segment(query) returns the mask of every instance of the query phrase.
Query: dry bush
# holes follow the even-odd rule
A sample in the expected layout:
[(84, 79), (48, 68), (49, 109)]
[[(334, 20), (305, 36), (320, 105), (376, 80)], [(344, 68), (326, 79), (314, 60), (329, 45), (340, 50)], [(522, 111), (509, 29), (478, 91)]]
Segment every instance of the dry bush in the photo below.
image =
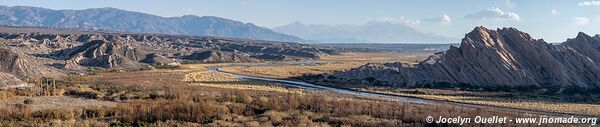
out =
[(249, 127), (261, 127), (260, 123), (256, 121), (248, 121), (244, 123), (244, 126)]
[(80, 85), (76, 87), (70, 87), (67, 93), (69, 95), (79, 96), (81, 97), (97, 99), (102, 99), (105, 95), (106, 94), (101, 92), (93, 89), (88, 86), (82, 85)]
[[(49, 125), (53, 126), (68, 127), (106, 127), (110, 125), (111, 124), (102, 121), (92, 120), (52, 120)], [(45, 125), (39, 125), (42, 126), (47, 126)]]
[(30, 108), (23, 104), (14, 104), (16, 105), (11, 105), (11, 106), (0, 109), (0, 120), (7, 121), (20, 121), (31, 120), (31, 114), (32, 112)]
[(80, 118), (84, 114), (82, 109), (53, 109), (49, 110), (45, 110), (37, 111), (33, 113), (33, 117), (42, 118), (49, 120), (53, 119), (68, 120), (72, 120), (78, 118)]
[(40, 92), (39, 88), (26, 88), (22, 89), (10, 89), (9, 91), (13, 93), (15, 94), (13, 95), (20, 96), (38, 96), (39, 94), (39, 90)]
[(61, 88), (62, 89), (53, 89), (50, 91), (50, 95), (53, 96), (63, 96), (65, 94), (66, 90)]
[(283, 118), (288, 117), (287, 113), (281, 112), (276, 111), (270, 110), (266, 112), (261, 115), (269, 118), (269, 119), (272, 123), (272, 124), (276, 126), (281, 124), (283, 122)]
[[(16, 124), (20, 125), (45, 125), (53, 119), (60, 120), (60, 124), (71, 125), (68, 121), (83, 121), (88, 120), (95, 125), (104, 125), (108, 124), (116, 126), (224, 126), (339, 126), (345, 125), (356, 126), (402, 126), (423, 123), (423, 119), (428, 115), (460, 116), (488, 115), (494, 112), (488, 111), (479, 112), (479, 111), (459, 109), (454, 107), (432, 106), (415, 105), (388, 101), (381, 101), (349, 98), (337, 96), (331, 96), (326, 92), (310, 95), (286, 94), (269, 92), (222, 89), (205, 89), (217, 94), (207, 94), (184, 92), (166, 92), (165, 94), (177, 97), (168, 99), (155, 99), (135, 100), (119, 104), (115, 107), (103, 107), (76, 109), (42, 110), (31, 113), (26, 110), (26, 106), (19, 108), (15, 107), (8, 111), (0, 112), (0, 120), (7, 121), (14, 121), (29, 121), (31, 124)], [(92, 121), (100, 118), (109, 120), (103, 121)], [(44, 120), (35, 122), (34, 118)], [(84, 126), (93, 124), (85, 124)]]
[(521, 109), (554, 112), (569, 113), (574, 114), (591, 115), (591, 116), (600, 114), (600, 104), (573, 103), (557, 102), (555, 100), (529, 99), (522, 99), (507, 97), (488, 96), (472, 95), (463, 95), (441, 94), (419, 94), (387, 90), (377, 89), (366, 89), (365, 91), (387, 94), (402, 96), (422, 98), (426, 99), (446, 101), (482, 105), (486, 105)]
[(0, 100), (2, 100), (13, 97), (15, 95), (11, 92), (7, 91), (0, 91)]
[(121, 121), (140, 122), (149, 122), (151, 123), (159, 121), (174, 120), (189, 122), (201, 123), (204, 124), (209, 123), (216, 119), (218, 114), (226, 114), (229, 112), (226, 106), (218, 105), (214, 102), (208, 102), (198, 103), (186, 101), (144, 101), (142, 102), (136, 102), (117, 106), (115, 114), (117, 117), (121, 118)]

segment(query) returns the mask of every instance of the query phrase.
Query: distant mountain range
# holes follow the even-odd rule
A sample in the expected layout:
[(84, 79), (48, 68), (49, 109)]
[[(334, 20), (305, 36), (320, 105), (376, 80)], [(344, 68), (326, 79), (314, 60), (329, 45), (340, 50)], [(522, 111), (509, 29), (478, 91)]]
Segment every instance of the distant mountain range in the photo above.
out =
[(386, 22), (371, 22), (361, 25), (308, 25), (298, 22), (294, 22), (287, 25), (273, 28), (274, 31), (296, 36), (306, 39), (322, 42), (449, 42), (457, 39), (453, 39), (429, 33), (425, 33), (421, 32), (403, 24), (398, 24)]
[(246, 23), (218, 17), (208, 16), (201, 16), (203, 17), (189, 15), (178, 17), (162, 17), (144, 13), (128, 11), (114, 8), (100, 8), (80, 10), (54, 10), (36, 7), (18, 6), (12, 7), (0, 6), (0, 24), (4, 25), (19, 26), (36, 26), (47, 27), (70, 28), (97, 29), (101, 29), (128, 32), (142, 32), (153, 33), (176, 34), (227, 37), (261, 40), (266, 40), (292, 42), (306, 42), (303, 39), (288, 35), (275, 32), (269, 29), (260, 27), (250, 23)]

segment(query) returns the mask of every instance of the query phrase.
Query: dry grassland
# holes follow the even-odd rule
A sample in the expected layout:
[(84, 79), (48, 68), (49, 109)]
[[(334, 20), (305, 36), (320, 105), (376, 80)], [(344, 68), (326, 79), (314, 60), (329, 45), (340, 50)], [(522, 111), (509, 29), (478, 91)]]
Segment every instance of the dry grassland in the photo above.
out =
[(561, 102), (554, 102), (551, 100), (525, 99), (518, 99), (503, 97), (484, 96), (464, 95), (450, 95), (428, 94), (419, 94), (400, 92), (393, 92), (389, 90), (384, 90), (362, 89), (358, 90), (388, 94), (403, 96), (445, 101), (462, 103), (471, 104), (484, 105), (504, 107), (520, 109), (533, 110), (540, 111), (555, 112), (575, 114), (595, 116), (600, 115), (600, 105), (596, 104), (569, 103)]
[(421, 60), (427, 57), (430, 53), (344, 53), (340, 55), (334, 55), (322, 56), (322, 60), (314, 61), (320, 65), (318, 66), (306, 66), (286, 65), (264, 66), (247, 67), (239, 66), (219, 69), (222, 71), (240, 74), (264, 77), (277, 78), (285, 78), (298, 77), (303, 75), (312, 74), (318, 74), (331, 73), (337, 71), (341, 71), (349, 69), (358, 67), (367, 63), (381, 63), (393, 61), (400, 61), (410, 63), (416, 63), (416, 61)]
[(286, 88), (280, 85), (274, 83), (257, 81), (251, 80), (241, 79), (229, 74), (222, 73), (206, 70), (201, 71), (190, 73), (186, 75), (184, 81), (188, 82), (193, 85), (197, 86), (208, 87), (220, 88), (233, 89), (250, 90), (267, 91), (277, 92), (292, 93), (296, 93), (300, 94), (303, 92), (299, 89), (294, 89)]

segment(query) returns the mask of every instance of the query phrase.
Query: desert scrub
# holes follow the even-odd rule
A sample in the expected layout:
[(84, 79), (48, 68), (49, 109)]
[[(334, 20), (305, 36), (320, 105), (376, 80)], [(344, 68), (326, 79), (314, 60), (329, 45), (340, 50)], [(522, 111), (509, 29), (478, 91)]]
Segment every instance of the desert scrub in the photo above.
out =
[[(511, 115), (482, 109), (483, 111), (468, 110), (452, 107), (419, 105), (399, 102), (351, 98), (343, 96), (337, 96), (328, 92), (319, 92), (309, 95), (290, 94), (274, 92), (253, 93), (257, 91), (247, 91), (232, 89), (222, 89), (214, 92), (224, 94), (200, 94), (196, 91), (189, 91), (189, 93), (179, 93), (189, 95), (190, 98), (146, 100), (133, 100), (120, 103), (113, 107), (105, 107), (43, 110), (32, 112), (24, 106), (0, 109), (0, 123), (7, 125), (19, 126), (50, 125), (61, 125), (65, 121), (76, 121), (90, 124), (73, 125), (76, 126), (109, 125), (122, 126), (155, 126), (159, 125), (172, 126), (367, 126), (418, 126), (426, 115), (464, 116), (487, 115)], [(74, 122), (66, 122), (65, 125), (70, 125)]]
[(376, 92), (380, 93), (397, 95), (402, 96), (416, 97), (420, 98), (445, 101), (464, 103), (471, 104), (485, 105), (505, 107), (520, 109), (533, 110), (554, 112), (569, 113), (573, 114), (590, 115), (600, 115), (600, 104), (585, 104), (577, 103), (555, 102), (547, 100), (523, 99), (515, 99), (499, 97), (487, 97), (463, 96), (441, 95), (413, 94), (407, 93), (401, 93), (382, 91), (369, 91), (372, 92)]
[(250, 90), (265, 91), (269, 91), (287, 93), (291, 93), (302, 94), (302, 90), (298, 89), (290, 89), (282, 87), (276, 86), (265, 86), (257, 85), (231, 84), (206, 84), (199, 83), (195, 84), (191, 84), (193, 85), (205, 87), (209, 87), (220, 88), (231, 89)]
[(298, 89), (290, 89), (277, 85), (273, 83), (242, 79), (236, 77), (230, 74), (223, 73), (212, 71), (200, 71), (188, 74), (187, 74), (184, 81), (189, 82), (194, 86), (211, 87), (217, 88), (234, 89), (247, 90), (270, 91), (278, 92), (293, 93), (303, 93)]
[(102, 92), (95, 90), (86, 85), (79, 85), (75, 87), (70, 87), (67, 94), (70, 95), (78, 96), (87, 98), (102, 99), (106, 94)]

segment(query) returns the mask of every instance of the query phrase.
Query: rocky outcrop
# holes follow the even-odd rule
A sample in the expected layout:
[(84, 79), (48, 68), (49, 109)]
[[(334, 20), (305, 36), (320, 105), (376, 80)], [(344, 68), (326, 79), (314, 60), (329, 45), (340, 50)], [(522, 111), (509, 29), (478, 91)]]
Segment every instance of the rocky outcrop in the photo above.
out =
[(11, 74), (7, 73), (0, 72), (0, 89), (3, 89), (17, 87), (26, 85), (28, 84), (22, 81), (18, 78)]
[(559, 45), (549, 44), (540, 39), (534, 39), (528, 34), (513, 28), (507, 28), (492, 30), (482, 27), (477, 27), (463, 38), (460, 47), (451, 47), (447, 51), (434, 54), (427, 59), (415, 65), (410, 65), (402, 63), (368, 64), (348, 71), (335, 74), (332, 76), (348, 80), (363, 80), (367, 78), (372, 78), (378, 83), (388, 85), (411, 85), (429, 83), (465, 83), (474, 85), (485, 86), (503, 85), (508, 86), (537, 85), (537, 86), (556, 85), (566, 86), (571, 85), (586, 87), (596, 87), (600, 85), (600, 41), (580, 32), (577, 37)]
[(205, 51), (201, 52), (196, 52), (182, 58), (189, 60), (192, 60), (204, 62), (250, 62), (257, 61), (259, 60), (250, 57), (239, 54), (226, 52), (220, 51)]
[(72, 68), (77, 67), (76, 65), (86, 66), (107, 68), (124, 69), (149, 69), (153, 68), (147, 64), (170, 64), (174, 62), (162, 56), (141, 50), (131, 43), (116, 41), (118, 42), (111, 42), (100, 40), (95, 40), (79, 46), (58, 51), (53, 55), (59, 58), (64, 58), (68, 61), (66, 65), (67, 68)]
[(171, 59), (161, 55), (159, 55), (155, 53), (150, 53), (146, 55), (146, 57), (142, 60), (139, 62), (146, 63), (152, 65), (170, 65), (172, 66), (177, 65), (181, 64)]
[(0, 84), (7, 86), (22, 85), (25, 81), (38, 79), (44, 77), (58, 77), (66, 75), (62, 72), (47, 65), (42, 64), (41, 60), (30, 56), (12, 48), (8, 47), (0, 46), (0, 80), (1, 78)]
[[(196, 52), (209, 51), (217, 51), (237, 54), (243, 56), (252, 56), (256, 59), (263, 60), (281, 60), (279, 59), (272, 59), (268, 57), (255, 57), (253, 56), (279, 55), (284, 55), (286, 60), (297, 59), (318, 59), (321, 55), (337, 54), (337, 50), (330, 48), (316, 47), (304, 44), (284, 42), (253, 40), (231, 38), (190, 36), (182, 35), (146, 34), (142, 33), (124, 33), (105, 31), (100, 32), (96, 31), (89, 31), (73, 29), (51, 29), (31, 27), (20, 27), (0, 26), (0, 39), (5, 40), (0, 45), (6, 45), (21, 48), (31, 53), (40, 54), (45, 54), (59, 50), (68, 49), (72, 49), (77, 46), (84, 45), (90, 42), (98, 40), (109, 42), (125, 43), (132, 44), (131, 47), (150, 53), (154, 53), (177, 59), (183, 59), (181, 54), (188, 55)], [(236, 62), (234, 61), (222, 61), (225, 62)], [(209, 62), (217, 62), (215, 61), (206, 61)]]
[(0, 47), (7, 47), (0, 51), (0, 72), (7, 74), (1, 78), (17, 82), (12, 76), (27, 82), (42, 77), (55, 77), (51, 74), (85, 74), (95, 70), (127, 70), (152, 69), (152, 65), (178, 65), (177, 61), (208, 62), (243, 62), (267, 60), (319, 59), (321, 55), (336, 54), (336, 50), (329, 48), (321, 48), (299, 43), (281, 42), (215, 37), (183, 35), (174, 35), (139, 33), (126, 33), (110, 31), (98, 31), (75, 29), (56, 29), (33, 27), (0, 26)]

